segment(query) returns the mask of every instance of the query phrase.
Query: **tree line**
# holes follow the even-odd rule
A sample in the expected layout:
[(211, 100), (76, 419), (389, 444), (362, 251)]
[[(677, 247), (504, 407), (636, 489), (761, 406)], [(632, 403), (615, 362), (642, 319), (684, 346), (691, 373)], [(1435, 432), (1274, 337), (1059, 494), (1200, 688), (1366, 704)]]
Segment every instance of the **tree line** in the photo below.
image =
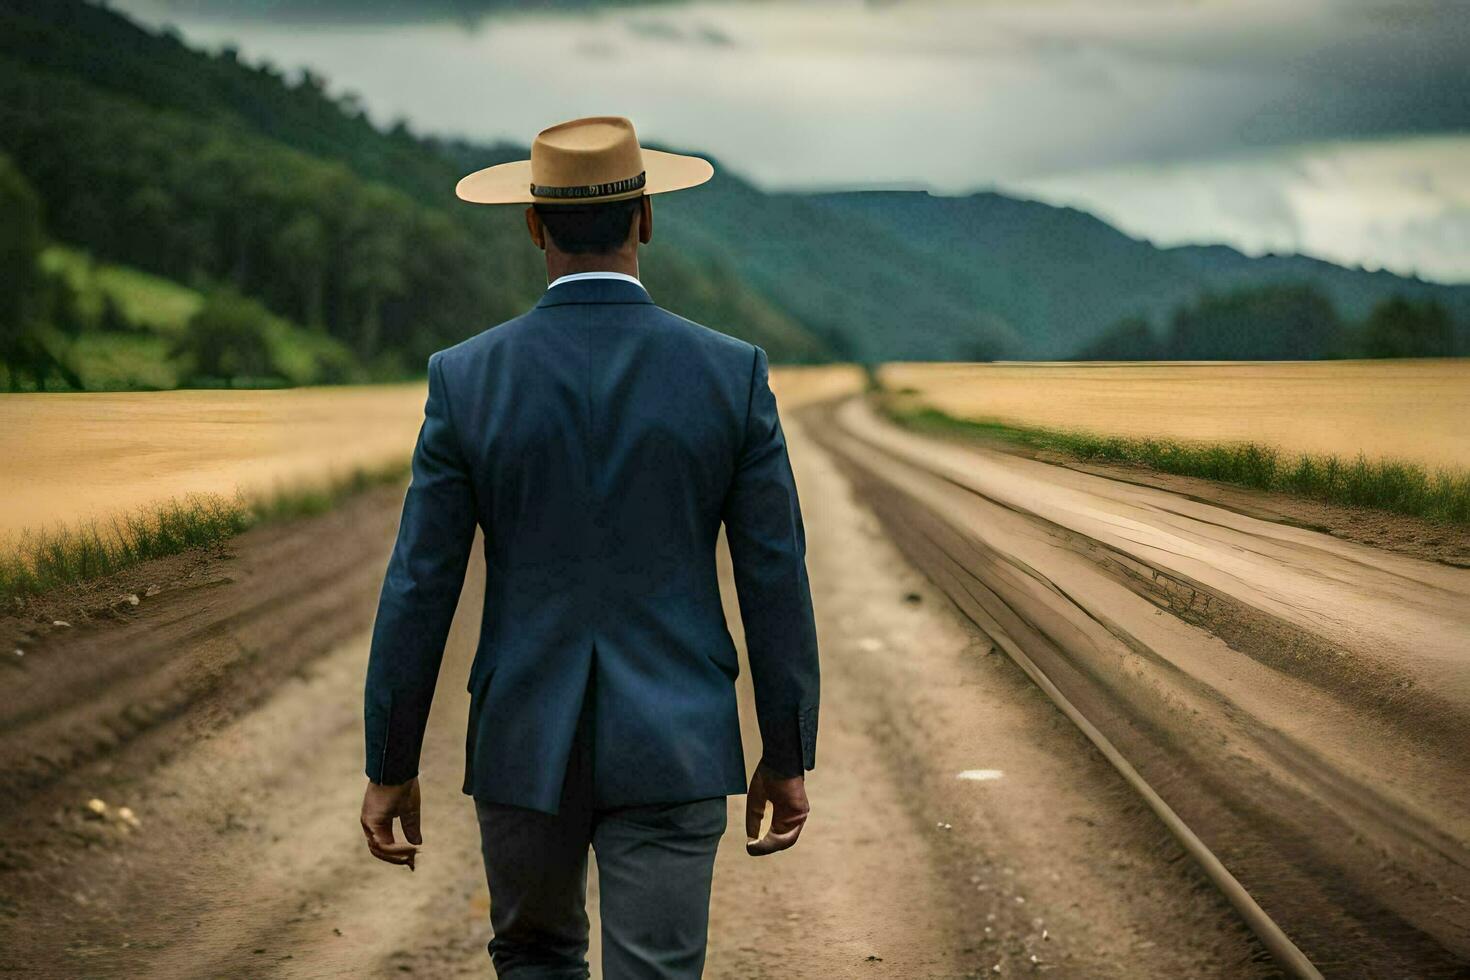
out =
[(0, 285), (0, 366), (5, 367), (9, 389), (16, 390), (26, 383), (40, 391), (56, 384), (80, 389), (82, 383), (62, 353), (75, 322), (67, 316), (69, 297), (64, 281), (44, 274), (39, 259), (46, 240), (40, 198), (8, 159), (0, 155)]
[(52, 240), (46, 229), (41, 198), (9, 160), (0, 154), (0, 281), (7, 287), (0, 291), (0, 383), (9, 390), (84, 389), (85, 356), (78, 356), (79, 341), (87, 335), (166, 338), (162, 353), (174, 366), (179, 381), (194, 386), (263, 386), (367, 380), (368, 376), (351, 350), (322, 333), (303, 331), (271, 313), (264, 305), (228, 286), (212, 286), (180, 329), (162, 327), (159, 323), (135, 319), (112, 292), (94, 288), (86, 295), (74, 284), (68, 267), (44, 260)]
[(11, 70), (0, 74), (0, 101), (38, 111), (0, 111), (0, 141), (23, 165), (48, 209), (48, 227), (59, 239), (83, 246), (100, 258), (123, 262), (198, 288), (227, 285), (292, 321), (323, 330), (347, 344), (363, 360), (390, 375), (419, 367), (430, 352), (524, 308), (527, 277), (522, 268), (496, 275), (526, 250), (497, 247), (391, 187), (362, 180), (344, 166), (284, 148), (226, 121), (206, 121), (143, 108), (75, 83)]
[(1360, 323), (1346, 322), (1322, 290), (1307, 284), (1276, 284), (1208, 294), (1177, 308), (1164, 324), (1156, 327), (1146, 316), (1126, 317), (1076, 354), (1077, 360), (1298, 360), (1336, 358), (1448, 357), (1465, 354), (1447, 309), (1432, 299), (1416, 300), (1395, 294), (1379, 302)]

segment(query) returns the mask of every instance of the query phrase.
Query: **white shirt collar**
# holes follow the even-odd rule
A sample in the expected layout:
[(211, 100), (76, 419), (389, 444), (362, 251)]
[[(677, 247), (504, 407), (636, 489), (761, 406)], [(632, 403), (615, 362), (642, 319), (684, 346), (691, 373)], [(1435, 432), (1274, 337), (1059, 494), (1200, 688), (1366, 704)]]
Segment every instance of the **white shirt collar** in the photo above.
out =
[(547, 285), (549, 289), (563, 283), (586, 279), (596, 279), (600, 278), (625, 280), (646, 289), (638, 278), (620, 272), (600, 270), (595, 270), (562, 275)]

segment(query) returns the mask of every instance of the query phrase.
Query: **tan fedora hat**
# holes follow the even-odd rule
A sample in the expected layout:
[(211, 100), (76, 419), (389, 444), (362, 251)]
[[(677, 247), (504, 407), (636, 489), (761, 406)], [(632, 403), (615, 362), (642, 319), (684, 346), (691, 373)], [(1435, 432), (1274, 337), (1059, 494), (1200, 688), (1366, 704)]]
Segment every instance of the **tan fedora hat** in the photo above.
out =
[(573, 203), (607, 202), (683, 189), (706, 182), (713, 174), (712, 164), (701, 158), (640, 147), (631, 120), (618, 116), (596, 116), (569, 120), (541, 130), (532, 142), (530, 159), (504, 163), (471, 173), (457, 182), (456, 195), (463, 200), (478, 204)]

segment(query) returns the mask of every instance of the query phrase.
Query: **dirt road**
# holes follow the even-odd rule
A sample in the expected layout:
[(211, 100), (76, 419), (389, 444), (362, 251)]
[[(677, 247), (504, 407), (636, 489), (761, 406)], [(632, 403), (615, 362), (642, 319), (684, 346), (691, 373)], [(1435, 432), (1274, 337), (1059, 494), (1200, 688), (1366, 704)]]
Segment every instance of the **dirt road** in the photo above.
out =
[(1157, 488), (993, 451), (917, 437), (884, 423), (856, 398), (814, 420), (812, 425), (908, 557), (989, 634), (1025, 652), (1102, 728), (1328, 976), (1464, 976), (1470, 965), (1470, 764), (1462, 750), (1470, 730), (1470, 571), (1368, 548), (1314, 531), (1273, 523)]
[[(424, 752), (426, 850), (415, 874), (370, 861), (355, 821), (361, 791), (360, 698), (368, 626), (397, 516), (400, 490), (372, 491), (324, 518), (249, 532), (219, 552), (150, 566), (96, 590), (87, 619), (56, 606), (0, 622), (8, 655), (0, 661), (0, 790), (14, 803), (0, 847), (0, 971), (42, 977), (489, 976), (487, 906), (471, 806), (458, 792), (473, 625), (478, 622), (479, 564), (475, 561), (451, 638)], [(1209, 521), (1189, 500), (1124, 523), (1085, 507), (1093, 537), (962, 488), (972, 461), (933, 446), (947, 478), (903, 462), (904, 441), (848, 409), (841, 419), (786, 413), (805, 515), (823, 656), (823, 715), (818, 767), (809, 777), (815, 813), (798, 848), (773, 860), (746, 858), (737, 798), (716, 876), (709, 977), (975, 977), (1037, 972), (1080, 977), (1271, 976), (1258, 944), (1098, 754), (950, 600), (957, 574), (932, 567), (939, 589), (906, 562), (894, 540), (921, 565), (933, 564), (900, 522), (933, 507), (935, 528), (970, 519), (955, 494), (988, 501), (966, 567), (997, 563), (977, 542), (1008, 533), (1020, 555), (1008, 570), (1044, 568), (1048, 549), (1069, 541), (1070, 569), (1098, 566), (1105, 533), (1138, 540), (1157, 564), (1172, 546), (1149, 535)], [(1156, 720), (1188, 721), (1206, 741), (1226, 735), (1231, 773), (1289, 778), (1299, 798), (1322, 792), (1298, 753), (1331, 749), (1347, 708), (1319, 647), (1291, 654), (1318, 671), (1305, 681), (1219, 642), (1205, 650), (1192, 608), (1099, 581), (1066, 583), (1094, 614), (1145, 604), (1157, 644), (1119, 656), (1086, 621), (1030, 615), (1063, 593), (1059, 572), (1044, 589), (1017, 578), (1018, 629), (1045, 621), (1113, 656)], [(1411, 663), (1409, 643), (1369, 678), (1390, 678), (1360, 710), (1369, 739), (1396, 737), (1397, 761), (1373, 743), (1363, 758), (1390, 766), (1380, 789), (1337, 743), (1334, 802), (1369, 835), (1377, 825), (1358, 815), (1455, 813), (1453, 771), (1429, 772), (1422, 754), (1454, 716), (1455, 701), (1416, 717), (1414, 732), (1394, 727), (1393, 683), (1412, 668), (1419, 692), (1453, 689), (1453, 651)], [(1391, 892), (1417, 902), (1417, 879), (1390, 864)], [(1286, 531), (1278, 548), (1324, 547), (1324, 562), (1354, 558)], [(1387, 583), (1408, 573), (1385, 559), (1364, 566)], [(1206, 801), (1217, 799), (1220, 768), (1205, 765)], [(1432, 597), (1459, 587), (1454, 576), (1425, 584)], [(727, 614), (738, 640), (738, 615), (727, 587)], [(1170, 787), (1189, 792), (1194, 782), (1178, 771)], [(1362, 895), (1380, 910), (1382, 888)]]

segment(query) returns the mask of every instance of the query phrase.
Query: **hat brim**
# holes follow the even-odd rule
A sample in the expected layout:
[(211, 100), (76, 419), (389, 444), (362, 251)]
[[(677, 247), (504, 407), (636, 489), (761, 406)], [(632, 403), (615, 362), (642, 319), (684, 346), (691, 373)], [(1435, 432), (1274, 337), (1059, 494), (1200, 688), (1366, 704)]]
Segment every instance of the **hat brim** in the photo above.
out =
[[(519, 160), (500, 164), (471, 173), (460, 180), (456, 187), (456, 195), (464, 201), (481, 204), (569, 203), (565, 198), (538, 197), (531, 194), (531, 160)], [(646, 175), (645, 185), (638, 190), (605, 196), (576, 199), (578, 203), (593, 203), (618, 200), (684, 189), (704, 183), (713, 176), (713, 166), (706, 160), (693, 156), (641, 148), (641, 154)]]

